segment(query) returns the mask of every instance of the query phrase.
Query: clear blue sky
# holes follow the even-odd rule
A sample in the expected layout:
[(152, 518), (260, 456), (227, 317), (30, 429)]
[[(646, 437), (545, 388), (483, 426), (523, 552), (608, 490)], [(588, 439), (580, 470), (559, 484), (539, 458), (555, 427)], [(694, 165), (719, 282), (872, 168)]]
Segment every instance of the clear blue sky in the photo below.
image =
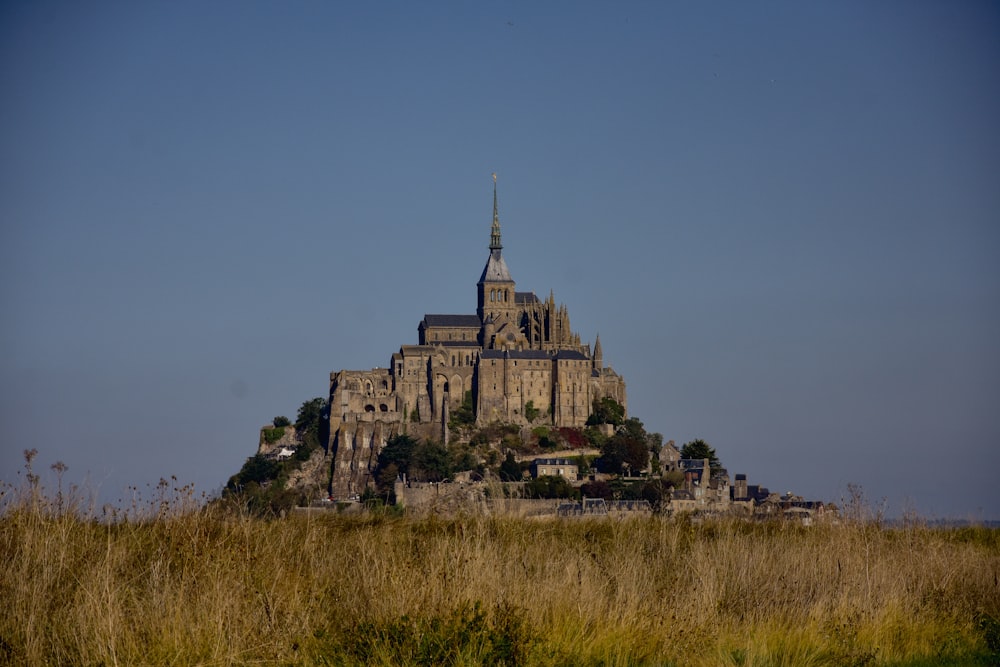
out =
[(414, 343), (423, 313), (474, 313), (475, 285), (487, 257), (494, 171), (498, 174), (505, 257), (520, 290), (555, 291), (585, 342), (600, 333), (606, 361), (627, 378), (631, 413), (678, 445), (700, 436), (715, 447), (730, 471), (772, 488), (836, 502), (854, 482), (897, 512), (910, 507), (928, 516), (1000, 517), (1000, 4), (931, 2), (505, 3), (6, 2), (0, 8), (0, 416), (3, 422), (0, 480), (16, 482), (23, 448), (37, 447), (41, 468), (63, 460), (70, 481), (91, 483), (106, 500), (172, 475), (207, 492), (217, 488), (255, 451), (259, 426), (326, 392), (330, 370), (384, 366), (400, 344)]

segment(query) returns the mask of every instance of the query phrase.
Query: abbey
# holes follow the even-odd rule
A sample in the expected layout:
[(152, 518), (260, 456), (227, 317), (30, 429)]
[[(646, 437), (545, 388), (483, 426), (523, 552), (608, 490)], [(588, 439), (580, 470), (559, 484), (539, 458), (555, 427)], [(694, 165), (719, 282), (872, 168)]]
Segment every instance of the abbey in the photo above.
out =
[(439, 425), (446, 441), (449, 415), (470, 398), (476, 423), (504, 422), (520, 424), (547, 423), (560, 427), (583, 427), (597, 398), (610, 397), (626, 406), (625, 381), (612, 368), (604, 366), (599, 336), (592, 349), (571, 330), (567, 307), (556, 304), (552, 293), (543, 301), (532, 292), (519, 291), (503, 257), (494, 175), (493, 215), (488, 258), (477, 285), (477, 306), (475, 314), (426, 314), (418, 326), (418, 345), (404, 345), (392, 356), (387, 369), (331, 372), (329, 397), (331, 432), (341, 430), (350, 423), (378, 423), (397, 432), (408, 424)]

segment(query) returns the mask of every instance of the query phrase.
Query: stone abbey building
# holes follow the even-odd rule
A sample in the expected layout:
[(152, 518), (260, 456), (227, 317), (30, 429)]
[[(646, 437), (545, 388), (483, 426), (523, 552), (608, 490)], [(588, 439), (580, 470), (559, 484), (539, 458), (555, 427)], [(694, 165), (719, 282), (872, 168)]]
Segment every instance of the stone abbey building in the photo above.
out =
[(449, 415), (470, 397), (476, 423), (551, 424), (558, 427), (583, 427), (596, 399), (609, 396), (626, 406), (625, 380), (604, 364), (599, 336), (592, 349), (571, 331), (567, 307), (556, 304), (552, 293), (543, 301), (532, 292), (519, 292), (503, 257), (494, 180), (493, 218), (487, 263), (477, 284), (477, 308), (475, 314), (426, 314), (418, 327), (418, 345), (404, 345), (391, 356), (389, 367), (362, 371), (343, 370), (331, 373), (329, 395), (330, 439), (327, 451), (332, 455), (331, 494), (342, 499), (360, 493), (369, 485), (379, 452), (392, 436), (404, 432), (449, 442)]
[(470, 394), (477, 424), (504, 422), (528, 425), (528, 416), (535, 416), (534, 423), (549, 423), (559, 427), (579, 427), (585, 425), (595, 399), (609, 396), (626, 406), (625, 381), (613, 369), (604, 366), (599, 336), (592, 351), (571, 329), (567, 307), (555, 303), (552, 293), (543, 301), (532, 292), (519, 291), (503, 257), (495, 181), (493, 215), (488, 259), (477, 285), (476, 314), (426, 314), (418, 327), (418, 345), (404, 345), (392, 356), (387, 369), (332, 372), (330, 378), (330, 407), (331, 431), (341, 422), (378, 422), (447, 424), (450, 414)]

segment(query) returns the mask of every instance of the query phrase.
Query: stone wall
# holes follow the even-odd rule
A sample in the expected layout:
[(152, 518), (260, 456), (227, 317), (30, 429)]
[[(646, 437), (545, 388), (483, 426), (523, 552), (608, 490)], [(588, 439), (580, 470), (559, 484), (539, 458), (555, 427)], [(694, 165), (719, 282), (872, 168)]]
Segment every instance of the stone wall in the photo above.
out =
[(378, 422), (355, 421), (340, 423), (336, 430), (331, 432), (329, 450), (331, 457), (331, 479), (330, 492), (333, 498), (343, 499), (362, 494), (372, 480), (371, 475), (377, 461), (378, 454), (392, 436), (399, 432), (399, 422)]
[(379, 454), (390, 438), (401, 433), (406, 433), (417, 439), (431, 438), (441, 440), (440, 426), (432, 424), (420, 424), (392, 421), (380, 421), (356, 420), (332, 424), (329, 444), (326, 448), (330, 467), (330, 495), (336, 499), (348, 499), (363, 494), (366, 488), (374, 488), (373, 474)]
[(398, 482), (395, 489), (397, 504), (402, 505), (408, 515), (419, 516), (437, 515), (444, 516), (455, 516), (460, 514), (493, 515), (525, 517), (555, 516), (560, 500), (509, 498), (503, 496), (503, 484), (486, 482), (463, 483), (455, 482), (434, 484), (428, 483), (406, 483)]

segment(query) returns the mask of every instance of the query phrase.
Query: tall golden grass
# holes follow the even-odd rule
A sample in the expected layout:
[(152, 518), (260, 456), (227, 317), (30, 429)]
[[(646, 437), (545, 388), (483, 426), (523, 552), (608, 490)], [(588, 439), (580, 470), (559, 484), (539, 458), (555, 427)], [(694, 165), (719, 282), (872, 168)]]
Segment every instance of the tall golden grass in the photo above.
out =
[(265, 520), (218, 505), (195, 507), (180, 492), (155, 499), (144, 509), (111, 516), (88, 516), (60, 496), (57, 503), (33, 486), (4, 490), (0, 530), (0, 663), (36, 665), (450, 664), (605, 665), (742, 665), (751, 666), (992, 664), (1000, 654), (1000, 534), (987, 528), (935, 529), (915, 523), (891, 530), (863, 521), (809, 527), (722, 519), (530, 520), (484, 516), (418, 520), (374, 514), (347, 517), (334, 512)]

